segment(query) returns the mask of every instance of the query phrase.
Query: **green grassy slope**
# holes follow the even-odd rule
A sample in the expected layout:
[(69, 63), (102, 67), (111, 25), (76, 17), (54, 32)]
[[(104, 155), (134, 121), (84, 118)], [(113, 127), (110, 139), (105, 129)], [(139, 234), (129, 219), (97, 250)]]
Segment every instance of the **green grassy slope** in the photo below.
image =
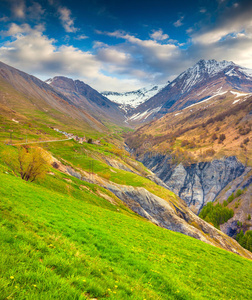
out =
[[(130, 211), (112, 194), (94, 185), (79, 180), (57, 172), (53, 175), (48, 175), (43, 182), (29, 183), (6, 173), (6, 168), (0, 165), (0, 243), (1, 247), (0, 264), (0, 299), (114, 299), (248, 299), (252, 298), (252, 262), (239, 256), (211, 246), (189, 237), (160, 228)], [(114, 205), (99, 196), (101, 192), (113, 199)]]

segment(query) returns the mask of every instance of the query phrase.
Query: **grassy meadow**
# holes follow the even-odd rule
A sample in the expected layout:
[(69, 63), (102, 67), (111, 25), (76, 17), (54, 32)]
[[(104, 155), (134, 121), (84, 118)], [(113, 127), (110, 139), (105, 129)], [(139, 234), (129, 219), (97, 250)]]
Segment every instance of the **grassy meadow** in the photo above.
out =
[[(252, 262), (246, 259), (191, 238), (156, 226), (127, 209), (113, 194), (95, 185), (87, 183), (53, 170), (54, 174), (47, 175), (45, 179), (37, 183), (26, 182), (12, 175), (4, 165), (0, 165), (0, 242), (1, 246), (0, 265), (0, 299), (142, 299), (252, 299)], [(111, 201), (103, 199), (105, 193)]]

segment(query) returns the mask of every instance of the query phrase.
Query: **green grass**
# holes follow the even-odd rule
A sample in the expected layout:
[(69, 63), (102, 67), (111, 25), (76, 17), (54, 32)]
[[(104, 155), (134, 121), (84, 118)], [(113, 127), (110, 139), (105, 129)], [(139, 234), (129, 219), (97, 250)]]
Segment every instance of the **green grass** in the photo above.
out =
[(172, 192), (156, 184), (150, 180), (142, 176), (135, 174), (135, 173), (122, 170), (108, 166), (102, 159), (107, 156), (111, 158), (117, 158), (111, 151), (111, 145), (106, 146), (102, 146), (92, 145), (86, 143), (82, 144), (79, 144), (73, 141), (69, 141), (62, 143), (56, 143), (50, 144), (48, 149), (58, 158), (62, 158), (68, 162), (72, 163), (74, 167), (78, 167), (90, 173), (91, 169), (91, 161), (93, 164), (93, 171), (102, 177), (109, 173), (109, 180), (118, 184), (134, 186), (135, 187), (143, 187), (152, 193), (156, 194), (158, 196), (171, 201), (175, 204), (177, 203), (177, 196)]
[[(0, 264), (0, 299), (129, 299), (236, 299), (252, 299), (252, 262), (239, 256), (211, 246), (189, 237), (156, 226), (127, 209), (115, 196), (116, 206), (100, 197), (98, 192), (102, 191), (113, 197), (110, 193), (94, 185), (88, 184), (71, 177), (72, 181), (66, 181), (69, 177), (56, 171), (54, 176), (48, 175), (43, 182), (29, 183), (6, 173), (6, 168), (0, 166), (0, 243), (1, 247)], [(82, 184), (87, 188), (81, 189)]]

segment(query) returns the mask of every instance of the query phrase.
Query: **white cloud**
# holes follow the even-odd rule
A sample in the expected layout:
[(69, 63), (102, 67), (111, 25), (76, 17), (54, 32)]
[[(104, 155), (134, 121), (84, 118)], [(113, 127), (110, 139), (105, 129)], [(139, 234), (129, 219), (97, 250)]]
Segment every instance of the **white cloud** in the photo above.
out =
[(32, 5), (27, 8), (27, 13), (29, 18), (31, 19), (38, 20), (36, 21), (40, 20), (43, 15), (44, 15), (45, 11), (39, 3), (35, 2), (33, 2)]
[(184, 16), (181, 16), (177, 21), (172, 24), (176, 27), (179, 27), (183, 25), (182, 20), (183, 22)]
[(73, 39), (79, 40), (83, 40), (88, 38), (89, 37), (83, 34), (79, 35)]
[(68, 8), (64, 7), (59, 7), (58, 9), (59, 17), (61, 21), (62, 25), (64, 28), (66, 32), (70, 32), (74, 33), (78, 31), (78, 28), (75, 28), (74, 25), (74, 20), (75, 19), (71, 18), (71, 12)]
[(11, 7), (13, 15), (18, 18), (22, 19), (25, 18), (26, 7), (25, 4), (24, 0), (21, 0), (17, 1), (11, 1), (11, 3), (12, 7)]
[(5, 22), (9, 21), (9, 18), (5, 16), (4, 16), (0, 18), (0, 22)]
[[(66, 76), (82, 80), (99, 90), (120, 90), (124, 91), (130, 88), (134, 89), (142, 85), (135, 79), (119, 79), (112, 75), (108, 76), (103, 74), (102, 70), (105, 69), (105, 64), (95, 55), (90, 52), (82, 51), (72, 46), (66, 46), (56, 47), (54, 39), (49, 38), (43, 34), (44, 26), (38, 26), (32, 29), (28, 24), (18, 25), (13, 23), (5, 34), (11, 36), (13, 40), (5, 43), (0, 49), (0, 60), (19, 69), (34, 75), (42, 79), (46, 79), (53, 76), (60, 75)], [(107, 60), (119, 54), (115, 51), (107, 49), (106, 58)], [(115, 64), (125, 58), (123, 53), (115, 59)]]
[(227, 7), (222, 14), (220, 14), (215, 23), (207, 26), (203, 26), (200, 31), (193, 33), (192, 38), (194, 43), (209, 44), (215, 43), (222, 40), (227, 39), (231, 36), (236, 36), (240, 33), (244, 33), (248, 36), (252, 31), (252, 17), (251, 19), (252, 11), (252, 2), (249, 0), (244, 0), (238, 5), (234, 5), (231, 7)]
[(153, 33), (149, 35), (151, 36), (150, 37), (155, 40), (165, 40), (169, 38), (169, 35), (168, 34), (164, 34), (162, 29), (160, 29), (156, 31), (151, 32)]

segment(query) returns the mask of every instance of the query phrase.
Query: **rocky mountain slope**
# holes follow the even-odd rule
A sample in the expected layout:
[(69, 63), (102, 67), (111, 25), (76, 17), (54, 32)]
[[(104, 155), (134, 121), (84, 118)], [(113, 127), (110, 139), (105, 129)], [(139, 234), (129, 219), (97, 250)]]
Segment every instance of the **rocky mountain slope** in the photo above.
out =
[(127, 136), (126, 141), (129, 147), (139, 160), (141, 161), (166, 183), (169, 187), (172, 190), (184, 200), (194, 212), (198, 213), (204, 204), (210, 201), (214, 201), (219, 194), (236, 178), (243, 174), (247, 165), (251, 166), (252, 148), (252, 98), (249, 94), (232, 91), (219, 96), (213, 97), (207, 101), (196, 104), (175, 113), (169, 113), (160, 119), (143, 126), (131, 134)]
[(145, 102), (152, 97), (158, 93), (166, 86), (170, 83), (169, 82), (165, 84), (155, 85), (153, 85), (139, 89), (138, 90), (121, 93), (109, 91), (102, 92), (102, 96), (103, 95), (112, 101), (119, 104), (121, 108), (125, 111), (126, 115), (130, 114), (137, 107), (141, 104)]
[[(115, 141), (108, 135), (103, 135), (102, 141), (96, 145), (92, 144), (92, 140), (88, 143), (80, 143), (72, 140), (60, 142), (49, 143), (44, 147), (58, 159), (51, 162), (56, 169), (82, 180), (107, 189), (134, 211), (159, 226), (185, 234), (211, 244), (239, 254), (251, 259), (251, 254), (238, 245), (235, 241), (200, 219), (188, 209), (183, 200), (167, 189), (167, 185), (159, 179), (150, 171), (137, 162), (128, 154), (117, 146), (121, 141)], [(76, 84), (79, 89), (79, 93), (71, 99), (36, 78), (11, 68), (3, 66), (1, 70), (5, 77), (1, 79), (1, 118), (3, 125), (1, 129), (1, 142), (5, 139), (7, 133), (15, 131), (15, 139), (24, 139), (24, 133), (37, 142), (41, 139), (47, 140), (51, 135), (59, 138), (60, 132), (53, 130), (54, 126), (59, 125), (64, 128), (68, 127), (67, 132), (78, 131), (82, 136), (90, 133), (90, 129), (81, 117), (85, 110), (79, 107), (77, 102), (82, 100), (80, 91), (86, 90), (82, 83), (75, 83), (67, 79), (70, 94), (74, 94), (72, 85)], [(66, 90), (65, 77), (63, 83), (63, 89)], [(93, 131), (93, 135), (97, 137), (98, 133)], [(101, 124), (95, 118), (97, 126)], [(66, 192), (71, 194), (70, 189)]]
[(251, 167), (247, 167), (241, 176), (237, 177), (234, 181), (230, 182), (222, 192), (218, 196), (215, 203), (227, 204), (227, 208), (233, 209), (234, 213), (233, 217), (229, 219), (226, 223), (220, 225), (220, 229), (229, 236), (235, 237), (242, 229), (244, 233), (252, 229), (252, 218), (251, 220), (252, 212), (252, 172)]
[[(79, 167), (64, 160), (52, 158), (52, 165), (60, 171), (84, 181), (93, 183), (110, 191), (130, 208), (141, 216), (149, 220), (158, 226), (190, 236), (212, 245), (217, 246), (252, 259), (252, 254), (241, 247), (238, 243), (195, 215), (186, 205), (181, 199), (174, 194), (168, 191), (166, 184), (161, 181), (156, 179), (154, 174), (147, 170), (139, 172), (139, 168), (135, 168), (130, 165), (123, 160), (114, 159), (112, 160), (108, 157), (102, 159), (109, 165), (113, 164), (113, 172), (119, 173), (116, 177), (109, 180), (94, 172), (91, 177), (88, 171)], [(130, 171), (132, 175), (124, 173), (124, 177), (132, 176), (132, 180), (135, 178), (133, 187), (129, 184), (121, 184), (117, 182), (120, 177), (120, 170), (126, 170)], [(159, 186), (148, 179), (144, 178), (146, 176), (155, 180)]]
[(235, 90), (250, 93), (252, 92), (252, 71), (248, 69), (239, 66), (231, 62), (226, 61), (218, 62), (215, 60), (200, 60), (197, 64), (185, 71), (158, 93), (147, 101), (136, 108), (128, 120), (136, 123), (149, 121), (156, 117), (159, 118), (170, 112), (174, 112), (216, 96), (225, 94), (229, 90)]
[(185, 166), (181, 163), (177, 165), (173, 166), (169, 156), (161, 155), (153, 155), (149, 156), (147, 152), (142, 160), (143, 164), (152, 170), (161, 180), (165, 182), (169, 190), (173, 191), (177, 195), (183, 199), (191, 210), (198, 214), (204, 205), (209, 202), (213, 202), (221, 191), (230, 183), (245, 172), (245, 166), (234, 157), (229, 157), (208, 162), (201, 162)]
[(97, 119), (101, 122), (109, 121), (120, 125), (125, 125), (125, 119), (123, 111), (119, 107), (119, 105), (111, 101), (88, 85), (83, 82), (79, 80), (74, 80), (62, 76), (58, 76), (53, 78), (46, 81), (49, 85), (69, 99), (73, 102), (75, 106), (79, 107), (86, 111), (92, 116)]
[(87, 129), (88, 130), (103, 131), (107, 131), (107, 129), (100, 121), (96, 119), (63, 94), (44, 82), (33, 76), (16, 69), (1, 62), (0, 63), (0, 97), (1, 113), (5, 113), (8, 118), (14, 118), (17, 112), (27, 116), (22, 118), (38, 118), (41, 122), (43, 118), (43, 114), (47, 116), (47, 124), (49, 125), (59, 121), (63, 124), (71, 123)]

